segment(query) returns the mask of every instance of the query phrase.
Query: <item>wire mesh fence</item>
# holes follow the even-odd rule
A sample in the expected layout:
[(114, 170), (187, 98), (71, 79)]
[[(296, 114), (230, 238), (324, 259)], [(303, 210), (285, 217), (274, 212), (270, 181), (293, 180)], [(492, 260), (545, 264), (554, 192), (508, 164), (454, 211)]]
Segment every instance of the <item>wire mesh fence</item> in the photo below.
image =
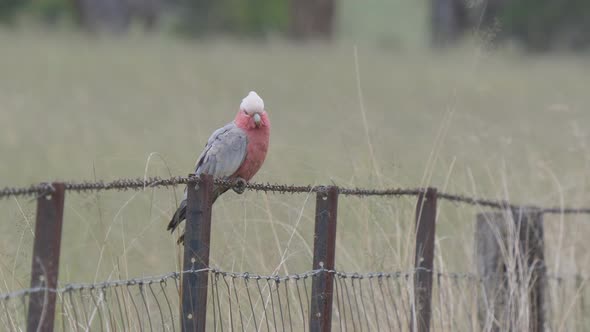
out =
[[(220, 271), (215, 269), (202, 269), (142, 278), (87, 284), (70, 284), (58, 289), (29, 289), (0, 295), (0, 323), (8, 331), (22, 331), (26, 327), (29, 295), (36, 292), (53, 292), (57, 293), (56, 331), (181, 331), (178, 307), (182, 276), (188, 274), (207, 274), (209, 279), (206, 325), (212, 331), (309, 331), (312, 302), (324, 300), (312, 297), (311, 286), (313, 279), (332, 275), (334, 288), (331, 328), (336, 331), (409, 331), (412, 326), (412, 311), (417, 309), (413, 300), (413, 279), (416, 271), (398, 272), (347, 273), (331, 270), (316, 270), (290, 275), (263, 275)], [(481, 318), (482, 278), (470, 273), (445, 273), (433, 271), (433, 310), (431, 331), (467, 331), (490, 330), (494, 323)], [(583, 330), (588, 323), (588, 296), (587, 277), (578, 276), (551, 276), (549, 288), (552, 319), (550, 323), (550, 330)]]
[[(501, 200), (497, 201), (439, 192), (434, 188), (402, 189), (372, 189), (249, 183), (243, 189), (268, 192), (316, 194), (316, 204), (312, 271), (290, 275), (264, 275), (229, 272), (210, 268), (209, 257), (213, 186), (235, 188), (238, 184), (209, 176), (189, 177), (122, 179), (111, 182), (92, 182), (40, 184), (24, 188), (0, 189), (0, 197), (32, 195), (37, 197), (37, 215), (30, 289), (0, 295), (1, 309), (0, 322), (12, 331), (56, 328), (65, 331), (157, 330), (272, 331), (349, 331), (380, 330), (443, 331), (505, 330), (578, 329), (586, 320), (586, 277), (547, 276), (544, 253), (542, 215), (546, 213), (581, 214), (590, 212), (587, 208), (520, 206)], [(187, 222), (183, 266), (184, 271), (158, 276), (88, 284), (70, 284), (59, 287), (57, 277), (65, 193), (108, 190), (136, 190), (187, 183)], [(339, 195), (368, 196), (410, 196), (416, 199), (413, 268), (402, 272), (345, 273), (335, 269), (336, 227)], [(437, 199), (502, 210), (485, 218), (478, 218), (478, 241), (488, 243), (487, 247), (478, 248), (477, 262), (485, 262), (483, 271), (477, 266), (478, 274), (441, 272), (435, 271), (434, 259), (437, 206)], [(497, 236), (484, 230), (481, 225), (499, 230)], [(492, 261), (486, 255), (492, 248), (496, 251)], [(489, 283), (489, 278), (501, 278), (496, 284)], [(503, 308), (497, 311), (498, 302)]]
[[(41, 287), (5, 294), (1, 296), (3, 316), (1, 321), (8, 331), (21, 331), (26, 329), (29, 306), (29, 300), (32, 294), (41, 292), (46, 298), (48, 293), (53, 292), (57, 294), (55, 328), (62, 331), (101, 331), (108, 330), (131, 331), (135, 330), (170, 331), (176, 330), (178, 311), (179, 273), (172, 273), (161, 276), (105, 282), (93, 284), (70, 284), (58, 289), (50, 289)], [(199, 271), (205, 273), (208, 271)]]
[[(178, 304), (181, 276), (187, 273), (204, 273), (209, 275), (209, 287), (207, 324), (213, 331), (308, 331), (312, 302), (323, 300), (312, 297), (311, 286), (313, 279), (333, 275), (334, 297), (332, 328), (341, 331), (386, 330), (408, 330), (411, 323), (412, 298), (411, 291), (413, 272), (376, 273), (347, 273), (324, 270), (316, 270), (303, 273), (283, 276), (276, 275), (268, 276), (245, 273), (236, 273), (207, 269), (180, 273), (172, 273), (164, 276), (90, 284), (72, 284), (56, 290), (38, 288), (2, 295), (2, 324), (12, 331), (22, 330), (26, 325), (28, 296), (34, 292), (56, 292), (58, 296), (57, 326), (61, 331), (108, 330), (142, 330), (171, 331), (180, 330)], [(473, 281), (470, 276), (452, 276), (439, 274), (438, 285), (445, 282), (439, 293), (440, 302), (446, 304), (446, 308), (440, 308), (440, 325), (442, 329), (457, 327), (465, 323), (465, 314), (470, 307), (462, 297), (455, 294), (460, 283)], [(451, 278), (454, 282), (446, 285), (445, 278)], [(442, 316), (454, 318), (450, 322)]]

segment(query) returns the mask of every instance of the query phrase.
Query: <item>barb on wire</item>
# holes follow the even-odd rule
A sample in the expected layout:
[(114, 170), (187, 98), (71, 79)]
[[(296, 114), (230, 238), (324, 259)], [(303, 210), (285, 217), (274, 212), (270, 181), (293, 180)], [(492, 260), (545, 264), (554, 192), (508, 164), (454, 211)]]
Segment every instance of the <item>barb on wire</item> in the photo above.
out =
[[(155, 177), (130, 179), (119, 179), (109, 182), (100, 181), (92, 182), (88, 181), (80, 182), (65, 182), (65, 191), (84, 192), (110, 190), (124, 191), (129, 190), (144, 190), (148, 188), (177, 186), (191, 182), (198, 184), (199, 178), (193, 175), (183, 177), (179, 176), (168, 178)], [(493, 200), (442, 192), (438, 192), (437, 197), (442, 200), (503, 210), (512, 209), (525, 209), (548, 214), (590, 214), (590, 208), (554, 207), (540, 207), (532, 205), (519, 205), (503, 200)], [(325, 192), (330, 186), (317, 185), (315, 186), (307, 185), (277, 184), (266, 183), (246, 183), (244, 190), (269, 192), (285, 194)], [(417, 196), (426, 192), (426, 188), (396, 188), (378, 189), (337, 187), (340, 195), (365, 197), (363, 196)], [(54, 190), (50, 183), (41, 183), (25, 187), (7, 187), (0, 190), (0, 199), (15, 196), (38, 196), (51, 194)], [(215, 185), (229, 188), (233, 188), (243, 185), (227, 179), (215, 179)]]
[(28, 187), (7, 187), (0, 189), (0, 198), (4, 198), (14, 196), (30, 196), (41, 195), (53, 192), (52, 188), (49, 184), (45, 183), (41, 183), (39, 184), (31, 185)]

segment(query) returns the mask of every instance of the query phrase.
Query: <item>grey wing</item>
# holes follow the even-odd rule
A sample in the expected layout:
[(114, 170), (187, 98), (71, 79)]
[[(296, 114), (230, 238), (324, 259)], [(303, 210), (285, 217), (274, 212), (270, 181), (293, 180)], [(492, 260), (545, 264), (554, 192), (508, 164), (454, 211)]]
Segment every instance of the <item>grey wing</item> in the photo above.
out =
[(222, 178), (231, 176), (238, 170), (246, 157), (248, 140), (246, 133), (232, 122), (229, 124), (215, 131), (209, 139), (208, 142), (197, 163), (195, 172), (197, 176), (204, 173), (212, 175), (216, 178)]
[[(242, 164), (246, 156), (248, 140), (245, 132), (239, 128), (237, 128), (233, 122), (215, 131), (210, 137), (204, 150), (199, 157), (196, 167), (195, 175), (206, 174), (210, 174), (217, 178), (224, 178), (233, 175), (239, 168)], [(174, 231), (186, 216), (187, 202), (186, 204), (187, 192), (185, 188), (184, 198), (168, 225), (168, 230)], [(213, 202), (220, 195), (228, 189), (226, 188), (216, 188), (214, 193)], [(183, 236), (179, 237), (179, 242), (183, 241)]]

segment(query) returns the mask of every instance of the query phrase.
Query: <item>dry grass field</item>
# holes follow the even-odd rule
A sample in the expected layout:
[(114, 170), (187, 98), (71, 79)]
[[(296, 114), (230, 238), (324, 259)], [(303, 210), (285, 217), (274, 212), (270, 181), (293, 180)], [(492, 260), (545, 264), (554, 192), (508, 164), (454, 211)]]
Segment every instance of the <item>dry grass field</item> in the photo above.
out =
[[(19, 186), (41, 181), (112, 179), (128, 177), (188, 175), (210, 132), (232, 119), (243, 96), (254, 89), (264, 98), (272, 123), (271, 145), (267, 161), (254, 181), (372, 187), (408, 187), (433, 186), (446, 191), (541, 205), (590, 206), (590, 59), (570, 54), (531, 56), (508, 50), (489, 50), (475, 43), (443, 54), (363, 46), (356, 48), (350, 43), (294, 45), (278, 40), (268, 42), (208, 41), (190, 43), (165, 37), (89, 38), (67, 33), (0, 32), (0, 185)], [(60, 282), (87, 282), (158, 274), (179, 269), (179, 249), (165, 229), (183, 188), (67, 195), (60, 275)], [(310, 195), (269, 195), (247, 192), (241, 196), (231, 192), (218, 201), (213, 212), (211, 264), (225, 270), (287, 274), (311, 269), (314, 197)], [(336, 264), (339, 270), (364, 272), (410, 270), (413, 260), (413, 217), (415, 201), (409, 198), (340, 198)], [(0, 292), (28, 287), (35, 201), (28, 198), (0, 200)], [(590, 216), (546, 217), (547, 264), (550, 272), (563, 274), (590, 273), (589, 244)], [(478, 208), (440, 202), (435, 266), (442, 271), (473, 272), (473, 225)], [(568, 315), (557, 313), (554, 327), (568, 328)], [(556, 310), (567, 310), (569, 298), (555, 304)]]

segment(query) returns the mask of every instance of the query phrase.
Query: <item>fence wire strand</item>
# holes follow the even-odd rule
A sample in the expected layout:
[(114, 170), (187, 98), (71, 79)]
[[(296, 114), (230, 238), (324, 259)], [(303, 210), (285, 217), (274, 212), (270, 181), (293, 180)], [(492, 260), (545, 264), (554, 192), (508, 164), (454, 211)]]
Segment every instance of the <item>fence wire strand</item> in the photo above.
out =
[[(130, 190), (144, 190), (148, 188), (163, 187), (172, 187), (184, 184), (193, 183), (198, 184), (200, 179), (192, 175), (184, 177), (180, 176), (168, 178), (151, 177), (132, 179), (128, 178), (118, 179), (110, 182), (98, 181), (92, 182), (88, 181), (82, 182), (64, 182), (66, 191), (80, 192), (91, 192), (109, 190), (123, 191)], [(590, 214), (590, 208), (556, 207), (540, 207), (533, 205), (519, 205), (503, 200), (495, 200), (478, 198), (465, 195), (438, 192), (437, 197), (442, 200), (459, 203), (496, 209), (524, 209), (549, 214)], [(240, 184), (230, 180), (220, 179), (215, 179), (215, 185), (230, 188), (238, 188), (246, 190), (285, 194), (326, 192), (328, 186), (316, 185), (318, 186), (304, 185), (257, 183)], [(426, 188), (399, 188), (377, 189), (337, 187), (340, 195), (353, 196), (416, 196), (426, 193)], [(0, 199), (11, 197), (26, 196), (38, 197), (50, 194), (56, 191), (50, 183), (42, 183), (24, 187), (7, 187), (0, 189)]]

